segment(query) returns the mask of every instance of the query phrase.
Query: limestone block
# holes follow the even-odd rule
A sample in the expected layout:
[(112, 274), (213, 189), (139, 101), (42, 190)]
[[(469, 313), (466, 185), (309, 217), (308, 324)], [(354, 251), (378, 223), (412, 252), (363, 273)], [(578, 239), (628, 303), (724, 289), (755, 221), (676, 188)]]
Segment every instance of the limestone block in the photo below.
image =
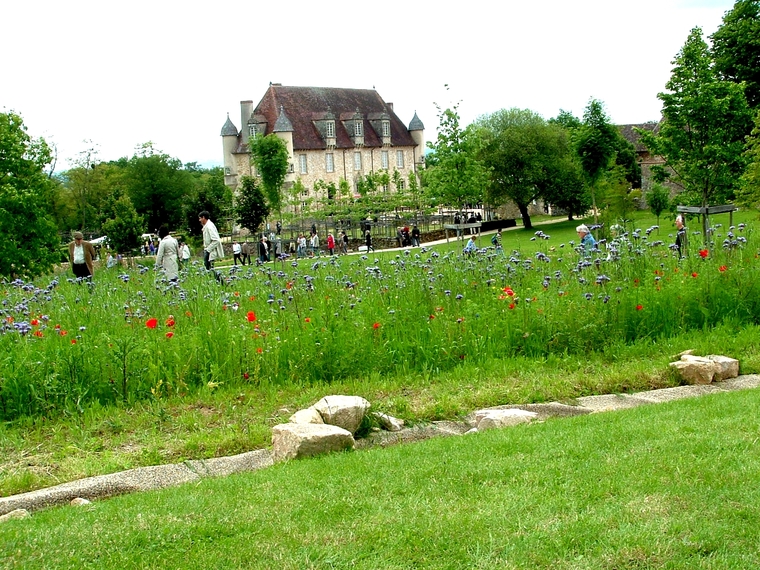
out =
[(538, 417), (537, 413), (516, 408), (508, 409), (488, 409), (478, 410), (474, 412), (475, 418), (475, 424), (478, 431), (496, 428), (506, 427), (529, 422)]
[(76, 497), (70, 501), (70, 505), (75, 506), (82, 506), (92, 504), (90, 503), (92, 502), (85, 498), (80, 497)]
[(5, 522), (12, 519), (17, 519), (24, 518), (30, 516), (30, 514), (28, 510), (21, 508), (9, 512), (1, 516), (0, 517), (0, 523)]
[(715, 376), (720, 371), (720, 365), (707, 358), (690, 355), (683, 355), (680, 361), (670, 363), (670, 366), (677, 369), (682, 379), (689, 384), (708, 384), (712, 382)]
[(372, 415), (375, 417), (383, 429), (393, 432), (402, 430), (404, 426), (404, 421), (386, 414), (378, 412), (374, 412)]
[(365, 399), (357, 396), (331, 395), (323, 398), (311, 407), (319, 412), (323, 419), (324, 423), (340, 427), (354, 434), (360, 426), (364, 416), (371, 404)]
[(714, 377), (714, 381), (720, 381), (738, 377), (739, 373), (739, 360), (728, 357), (719, 355), (708, 355), (706, 358), (711, 360), (719, 365), (719, 370)]
[(324, 422), (320, 412), (313, 408), (303, 409), (296, 412), (289, 418), (289, 422), (300, 424), (323, 424)]
[(290, 423), (273, 426), (272, 448), (272, 459), (276, 462), (321, 454), (333, 451), (338, 451), (348, 449), (353, 449), (355, 443), (351, 432), (334, 425), (320, 424), (302, 424)]

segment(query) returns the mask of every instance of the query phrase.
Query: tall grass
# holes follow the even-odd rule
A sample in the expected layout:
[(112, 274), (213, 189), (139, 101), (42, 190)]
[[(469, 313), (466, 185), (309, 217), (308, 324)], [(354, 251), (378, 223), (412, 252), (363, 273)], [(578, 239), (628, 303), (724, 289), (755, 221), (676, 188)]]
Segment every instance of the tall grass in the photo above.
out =
[(496, 357), (541, 358), (581, 354), (648, 339), (667, 339), (685, 331), (756, 324), (760, 315), (759, 243), (749, 225), (733, 228), (713, 227), (708, 247), (693, 246), (687, 259), (678, 259), (654, 228), (633, 229), (586, 257), (572, 240), (559, 241), (540, 231), (513, 248), (507, 240), (505, 252), (487, 246), (471, 257), (464, 257), (455, 249), (442, 247), (406, 250), (395, 254), (280, 261), (273, 265), (226, 269), (222, 286), (197, 265), (184, 272), (178, 285), (170, 284), (151, 267), (97, 272), (94, 283), (62, 278), (28, 283), (19, 280), (3, 285), (0, 344), (0, 419), (80, 413), (90, 405), (124, 404), (234, 386), (270, 387), (330, 383), (379, 374), (437, 373)]

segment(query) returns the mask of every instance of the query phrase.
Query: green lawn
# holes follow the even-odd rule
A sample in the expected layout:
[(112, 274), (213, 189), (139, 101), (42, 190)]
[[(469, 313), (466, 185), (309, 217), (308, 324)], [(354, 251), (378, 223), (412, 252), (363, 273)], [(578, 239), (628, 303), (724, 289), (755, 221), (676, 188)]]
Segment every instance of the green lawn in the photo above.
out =
[(551, 420), (543, 423), (383, 449), (338, 454), (283, 464), (262, 471), (97, 502), (83, 508), (62, 507), (36, 513), (30, 519), (10, 521), (0, 526), (1, 564), (7, 568), (111, 568), (414, 569), (509, 568), (605, 569), (676, 568), (746, 569), (760, 567), (760, 455), (757, 434), (760, 429), (760, 390), (749, 390), (590, 416)]

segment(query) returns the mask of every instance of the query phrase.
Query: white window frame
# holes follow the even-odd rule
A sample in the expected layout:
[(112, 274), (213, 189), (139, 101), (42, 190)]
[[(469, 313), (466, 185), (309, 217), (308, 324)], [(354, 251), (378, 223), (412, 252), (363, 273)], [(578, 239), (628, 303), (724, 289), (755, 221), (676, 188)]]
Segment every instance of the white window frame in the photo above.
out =
[(326, 124), (326, 137), (331, 138), (335, 138), (335, 121), (327, 121)]
[(257, 128), (255, 124), (250, 124), (249, 127), (249, 137), (254, 138), (256, 138), (257, 132)]
[(402, 191), (405, 189), (405, 182), (403, 179), (401, 181), (400, 179), (397, 187), (397, 190)]
[(404, 155), (402, 150), (397, 150), (396, 153), (396, 160), (397, 164), (396, 165), (398, 169), (404, 168)]
[(307, 174), (308, 172), (308, 162), (307, 155), (305, 154), (299, 154), (299, 168), (300, 174)]
[(355, 120), (354, 125), (354, 135), (355, 137), (359, 137), (363, 136), (363, 124), (362, 120)]
[(354, 155), (354, 170), (357, 171), (361, 171), (362, 169), (362, 159), (361, 152), (355, 150)]
[(389, 169), (389, 155), (388, 151), (382, 149), (381, 154), (381, 167), (384, 171)]
[(331, 173), (335, 171), (334, 162), (334, 157), (333, 153), (326, 153), (325, 156), (325, 171), (329, 173)]
[(390, 125), (390, 121), (384, 120), (382, 122), (382, 136), (385, 137), (390, 137), (391, 135)]
[(225, 175), (230, 175), (232, 174), (231, 169), (230, 167), (225, 167), (224, 169)]

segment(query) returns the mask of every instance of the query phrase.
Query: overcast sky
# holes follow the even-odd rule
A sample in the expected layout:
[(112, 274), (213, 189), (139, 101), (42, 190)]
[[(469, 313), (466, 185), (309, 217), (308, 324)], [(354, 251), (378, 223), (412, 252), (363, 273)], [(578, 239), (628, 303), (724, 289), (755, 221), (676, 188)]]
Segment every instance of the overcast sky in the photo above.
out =
[(669, 78), (672, 61), (693, 27), (700, 26), (707, 37), (718, 27), (734, 0), (639, 0), (635, 3), (614, 0), (466, 0), (449, 7), (444, 2), (396, 0), (365, 4), (354, 0), (267, 2), (253, 0), (199, 1), (136, 0), (128, 2), (38, 0), (6, 2), (2, 9), (0, 110), (20, 113), (32, 136), (42, 136), (59, 147), (59, 171), (91, 141), (99, 146), (101, 161), (132, 155), (135, 146), (151, 140), (158, 149), (186, 163), (222, 164), (220, 131), (227, 113), (240, 129), (240, 100), (260, 101), (270, 82), (301, 86), (375, 88), (407, 125), (416, 111), (426, 127), (426, 139), (434, 138), (437, 121), (435, 102), (445, 108), (458, 102), (463, 125), (500, 108), (528, 108), (550, 119), (563, 108), (580, 117), (590, 98), (602, 100), (612, 121), (619, 124), (658, 120), (661, 109), (657, 96)]

